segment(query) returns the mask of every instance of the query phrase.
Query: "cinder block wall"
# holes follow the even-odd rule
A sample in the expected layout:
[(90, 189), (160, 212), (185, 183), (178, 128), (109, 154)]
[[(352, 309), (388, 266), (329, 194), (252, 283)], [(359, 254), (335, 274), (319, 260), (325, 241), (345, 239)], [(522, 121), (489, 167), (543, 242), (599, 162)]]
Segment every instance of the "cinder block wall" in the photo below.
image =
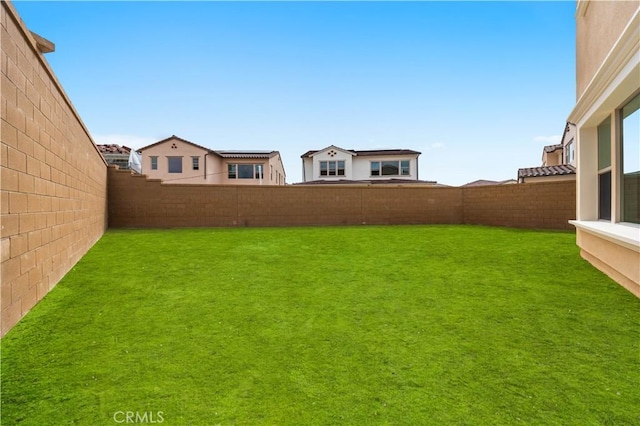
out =
[(463, 188), (459, 187), (394, 187), (372, 186), (289, 186), (285, 187), (186, 185), (164, 185), (158, 180), (152, 180), (110, 167), (109, 172), (109, 223), (111, 227), (144, 227), (255, 226), (345, 225), (376, 224), (476, 224), (544, 229), (574, 229), (567, 221), (575, 217), (575, 182), (560, 182)]
[(560, 181), (556, 182), (470, 187), (463, 187), (464, 223), (539, 229), (574, 229), (567, 221), (575, 219), (576, 209), (576, 181)]
[(106, 228), (107, 166), (92, 141), (87, 130), (37, 46), (35, 41), (11, 4), (3, 1), (0, 7), (1, 39), (0, 75), (1, 105), (1, 149), (0, 153), (1, 217), (1, 336), (16, 323), (55, 285), (101, 236)]

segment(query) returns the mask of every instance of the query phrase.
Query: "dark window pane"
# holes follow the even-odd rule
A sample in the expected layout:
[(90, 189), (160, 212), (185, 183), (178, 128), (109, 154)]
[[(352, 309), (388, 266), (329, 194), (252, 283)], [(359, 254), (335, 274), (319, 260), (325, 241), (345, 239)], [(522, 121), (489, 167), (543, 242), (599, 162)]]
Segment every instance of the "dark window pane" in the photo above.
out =
[(323, 176), (327, 176), (327, 162), (325, 161), (321, 161), (320, 164), (320, 175)]
[(404, 160), (402, 161), (401, 162), (401, 175), (406, 176), (410, 175), (410, 164), (409, 160)]
[(338, 161), (338, 169), (337, 174), (340, 176), (344, 176), (345, 174), (345, 162), (343, 161)]
[(168, 157), (168, 172), (171, 173), (182, 173), (182, 157)]
[(374, 176), (379, 176), (380, 174), (380, 163), (378, 162), (371, 162), (371, 175)]
[(382, 164), (382, 175), (399, 175), (399, 172), (398, 161), (383, 161)]
[(336, 162), (334, 161), (330, 161), (329, 163), (328, 161), (329, 171), (329, 175), (331, 176), (335, 176), (336, 174)]
[(611, 171), (605, 173), (599, 174), (599, 219), (611, 220)]
[(255, 167), (255, 179), (262, 179), (263, 177), (263, 165), (261, 164), (256, 164)]
[(239, 164), (238, 167), (238, 178), (241, 179), (253, 179), (254, 165), (252, 164)]
[(199, 170), (199, 157), (192, 157), (192, 164), (193, 170)]
[(157, 170), (158, 168), (158, 157), (156, 156), (152, 157), (150, 157), (151, 161), (151, 169), (153, 170)]
[(607, 167), (611, 166), (611, 121), (608, 117), (604, 122), (599, 125), (597, 129), (598, 135), (598, 170), (601, 170)]
[(236, 179), (236, 165), (234, 164), (228, 164), (228, 178), (231, 179)]

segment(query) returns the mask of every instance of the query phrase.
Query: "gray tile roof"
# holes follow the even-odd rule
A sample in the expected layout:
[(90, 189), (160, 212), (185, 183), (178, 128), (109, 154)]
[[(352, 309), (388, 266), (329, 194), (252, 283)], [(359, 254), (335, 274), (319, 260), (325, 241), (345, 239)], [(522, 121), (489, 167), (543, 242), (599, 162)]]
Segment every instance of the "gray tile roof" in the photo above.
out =
[[(419, 155), (422, 153), (417, 151), (406, 149), (395, 149), (373, 150), (351, 150), (345, 150), (355, 153), (356, 155), (369, 156), (399, 155)], [(301, 155), (302, 158), (310, 156), (322, 150), (311, 150)]]
[(408, 184), (437, 185), (437, 181), (428, 181), (405, 179), (395, 179), (391, 179), (375, 180), (376, 179), (368, 180), (349, 180), (345, 179), (335, 180), (318, 180), (295, 183), (292, 185), (373, 185), (396, 184)]
[(554, 176), (574, 174), (577, 172), (574, 166), (568, 165), (556, 165), (552, 166), (545, 166), (526, 168), (520, 168), (518, 171), (518, 178), (535, 177)]
[(277, 151), (246, 151), (224, 150), (217, 150), (212, 152), (214, 152), (218, 155), (223, 158), (237, 158), (241, 159), (264, 158), (272, 158), (280, 153)]
[(561, 144), (556, 144), (552, 145), (549, 145), (544, 147), (544, 152), (549, 153), (551, 153), (559, 149), (562, 149), (563, 145)]

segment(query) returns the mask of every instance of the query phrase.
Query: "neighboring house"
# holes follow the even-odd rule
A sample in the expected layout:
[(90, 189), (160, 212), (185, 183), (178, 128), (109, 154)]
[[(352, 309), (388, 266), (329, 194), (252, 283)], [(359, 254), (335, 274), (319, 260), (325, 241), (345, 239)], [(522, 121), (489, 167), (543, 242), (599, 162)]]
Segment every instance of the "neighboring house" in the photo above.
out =
[(139, 149), (142, 161), (142, 173), (153, 179), (159, 179), (167, 183), (246, 185), (284, 185), (286, 180), (284, 168), (280, 155), (278, 151), (242, 151), (212, 150), (174, 135), (170, 137)]
[(577, 243), (584, 258), (636, 295), (640, 296), (640, 2), (611, 1), (607, 2), (579, 0), (577, 4), (576, 17), (576, 59), (577, 71), (576, 76), (577, 102), (568, 120), (576, 124), (577, 196), (576, 220), (571, 222), (577, 229)]
[(107, 163), (110, 165), (118, 165), (120, 169), (124, 170), (129, 169), (129, 161), (130, 153), (131, 149), (125, 146), (121, 146), (116, 144), (98, 144), (97, 147)]
[(564, 129), (560, 144), (544, 146), (542, 156), (542, 166), (523, 168), (518, 169), (518, 183), (534, 183), (554, 181), (558, 181), (575, 180), (576, 176), (575, 142), (576, 128), (574, 124), (567, 122)]
[(332, 145), (320, 150), (307, 152), (302, 155), (303, 175), (303, 183), (312, 183), (318, 181), (325, 183), (343, 181), (350, 183), (386, 182), (393, 183), (407, 183), (418, 182), (418, 156), (422, 153), (406, 149), (378, 150), (348, 150)]
[(510, 179), (501, 181), (483, 180), (478, 180), (464, 184), (462, 187), (474, 187), (479, 186), (498, 185), (502, 185), (513, 184), (517, 183), (517, 181), (513, 179)]
[(553, 145), (548, 145), (543, 148), (542, 162), (542, 166), (550, 166), (559, 165), (563, 164), (563, 148), (562, 144), (557, 144)]

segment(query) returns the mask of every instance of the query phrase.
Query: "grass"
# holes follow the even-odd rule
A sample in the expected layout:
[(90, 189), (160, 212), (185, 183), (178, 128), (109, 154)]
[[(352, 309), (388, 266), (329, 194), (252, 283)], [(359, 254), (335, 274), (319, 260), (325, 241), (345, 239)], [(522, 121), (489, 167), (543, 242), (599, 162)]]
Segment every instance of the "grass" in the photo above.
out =
[(233, 424), (352, 424), (587, 425), (640, 423), (640, 301), (580, 258), (573, 233), (462, 226), (326, 227), (322, 228), (146, 230), (109, 231), (43, 301), (2, 339), (2, 425), (116, 424), (129, 411), (167, 425)]

